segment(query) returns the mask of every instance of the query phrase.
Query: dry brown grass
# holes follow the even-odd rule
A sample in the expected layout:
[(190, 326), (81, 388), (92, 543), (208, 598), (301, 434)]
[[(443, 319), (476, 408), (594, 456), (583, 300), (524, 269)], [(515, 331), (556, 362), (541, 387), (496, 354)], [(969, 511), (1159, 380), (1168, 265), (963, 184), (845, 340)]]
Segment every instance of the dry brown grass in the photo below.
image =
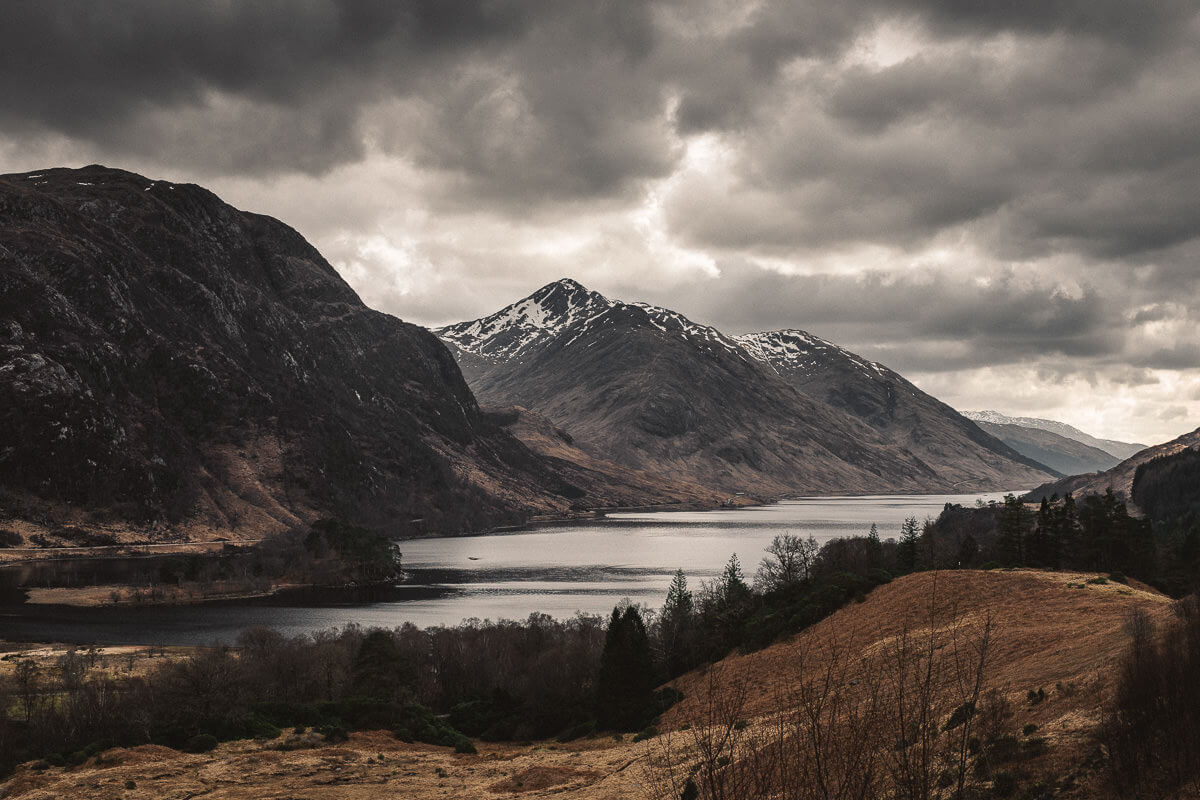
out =
[[(929, 599), (936, 589), (938, 604), (943, 610), (955, 609), (969, 621), (990, 614), (996, 630), (990, 683), (1009, 693), (1073, 682), (1078, 686), (1112, 669), (1124, 646), (1123, 625), (1133, 609), (1142, 608), (1156, 620), (1169, 614), (1170, 599), (1160, 593), (1110, 582), (1104, 585), (1087, 584), (1096, 574), (1043, 572), (1034, 570), (988, 571), (965, 570), (919, 573), (901, 578), (874, 590), (862, 603), (852, 604), (796, 636), (758, 652), (728, 657), (722, 664), (728, 678), (748, 681), (750, 690), (749, 712), (756, 715), (771, 713), (777, 678), (792, 674), (797, 656), (802, 653), (814, 669), (830, 643), (872, 654), (905, 629), (918, 633), (929, 612)], [(705, 679), (694, 672), (674, 682), (686, 696), (694, 696)], [(669, 725), (689, 712), (687, 699), (663, 721)]]

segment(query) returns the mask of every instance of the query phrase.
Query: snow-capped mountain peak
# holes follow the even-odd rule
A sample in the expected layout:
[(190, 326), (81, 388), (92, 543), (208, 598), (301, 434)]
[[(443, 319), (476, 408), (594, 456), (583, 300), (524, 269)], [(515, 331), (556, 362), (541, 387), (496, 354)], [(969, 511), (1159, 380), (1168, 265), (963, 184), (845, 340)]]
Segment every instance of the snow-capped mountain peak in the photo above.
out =
[(462, 351), (496, 361), (518, 357), (534, 345), (553, 338), (566, 329), (581, 326), (585, 329), (596, 318), (611, 310), (616, 305), (598, 293), (588, 290), (574, 280), (565, 278), (542, 287), (531, 295), (481, 319), (446, 326), (435, 331), (441, 338), (454, 344)]

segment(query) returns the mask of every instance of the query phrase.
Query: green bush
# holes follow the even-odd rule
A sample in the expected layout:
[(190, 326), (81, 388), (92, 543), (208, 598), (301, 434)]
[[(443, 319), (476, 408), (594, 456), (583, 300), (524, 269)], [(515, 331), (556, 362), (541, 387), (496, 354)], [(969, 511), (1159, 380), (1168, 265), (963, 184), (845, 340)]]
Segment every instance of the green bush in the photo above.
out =
[(454, 746), (454, 752), (462, 754), (476, 754), (478, 750), (468, 737), (459, 734), (455, 737)]
[(319, 727), (317, 730), (326, 742), (333, 743), (345, 742), (349, 738), (348, 733), (342, 725), (335, 723), (331, 723)]
[(942, 729), (947, 732), (964, 724), (975, 714), (976, 709), (974, 701), (967, 701), (956, 708), (952, 713)]

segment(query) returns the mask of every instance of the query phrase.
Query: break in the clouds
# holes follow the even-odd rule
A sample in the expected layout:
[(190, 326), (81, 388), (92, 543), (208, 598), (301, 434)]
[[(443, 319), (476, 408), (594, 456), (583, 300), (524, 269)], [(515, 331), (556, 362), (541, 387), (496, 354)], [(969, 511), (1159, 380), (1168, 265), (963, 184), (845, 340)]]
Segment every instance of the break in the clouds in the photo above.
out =
[(209, 186), (237, 205), (282, 218), (310, 238), (372, 305), (426, 325), (479, 316), (565, 274), (615, 296), (661, 303), (732, 332), (799, 326), (890, 364), (955, 406), (1057, 417), (1100, 435), (1159, 441), (1200, 425), (1200, 78), (1200, 16), (1191, 0), (1042, 0), (1004, 4), (971, 0), (849, 0), (844, 3), (705, 0), (509, 2), (456, 0), (303, 2), (16, 2), (0, 6), (0, 172), (99, 162)]

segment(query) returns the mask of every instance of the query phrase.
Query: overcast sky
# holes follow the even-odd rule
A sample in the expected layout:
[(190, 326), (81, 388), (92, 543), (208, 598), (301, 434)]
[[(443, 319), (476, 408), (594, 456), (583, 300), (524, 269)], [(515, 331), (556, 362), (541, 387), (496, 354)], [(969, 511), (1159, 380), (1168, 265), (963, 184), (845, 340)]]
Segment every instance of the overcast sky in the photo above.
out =
[(902, 0), (649, 2), (645, 0), (218, 2), (9, 0), (0, 6), (0, 173), (98, 162), (158, 177), (204, 184), (237, 206), (279, 217), (309, 238), (372, 306), (428, 326), (482, 316), (564, 275), (615, 298), (663, 304), (730, 333), (799, 327), (890, 365), (953, 406), (1062, 419), (1095, 434), (1154, 444), (1200, 426), (1200, 16), (1193, 0)]

